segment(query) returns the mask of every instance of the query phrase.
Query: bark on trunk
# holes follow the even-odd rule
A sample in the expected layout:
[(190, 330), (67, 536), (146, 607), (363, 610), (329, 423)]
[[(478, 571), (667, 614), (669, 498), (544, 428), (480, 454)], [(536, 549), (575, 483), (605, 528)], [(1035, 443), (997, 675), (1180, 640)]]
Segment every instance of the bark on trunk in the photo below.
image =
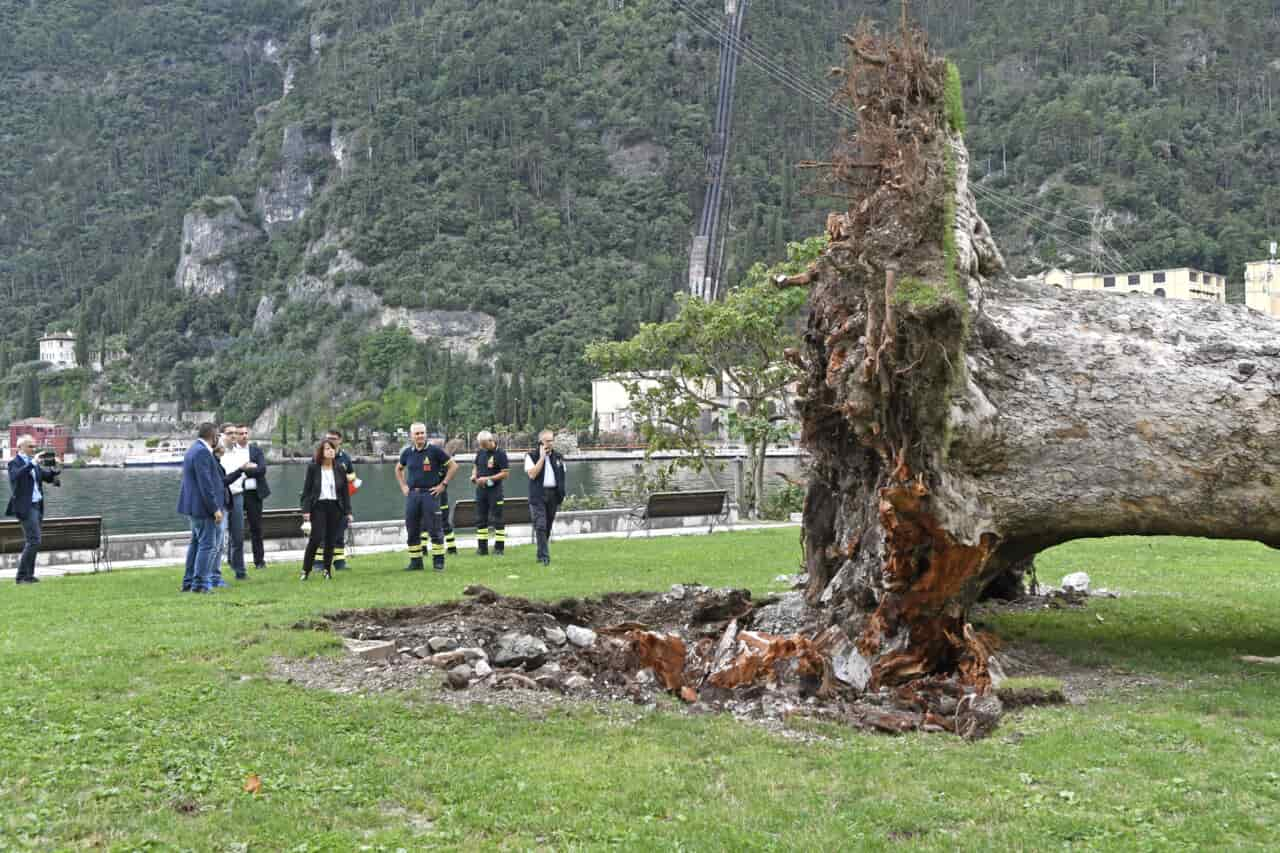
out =
[[(1010, 280), (968, 186), (968, 157), (961, 136), (947, 125), (941, 94), (946, 72), (906, 30), (899, 40), (860, 42), (847, 72), (849, 99), (864, 118), (845, 158), (885, 163), (879, 174), (836, 170), (854, 198), (849, 212), (829, 219), (830, 248), (808, 274), (812, 310), (805, 339), (800, 405), (806, 446), (814, 458), (805, 511), (805, 542), (809, 601), (826, 604), (857, 639), (866, 688), (901, 684), (935, 674), (954, 673), (981, 690), (988, 686), (987, 646), (966, 622), (968, 609), (991, 579), (1044, 549), (1076, 538), (1128, 534), (1169, 534), (1257, 540), (1279, 547), (1280, 543), (1280, 324), (1239, 306), (1071, 291)], [(891, 58), (885, 66), (857, 55)]]

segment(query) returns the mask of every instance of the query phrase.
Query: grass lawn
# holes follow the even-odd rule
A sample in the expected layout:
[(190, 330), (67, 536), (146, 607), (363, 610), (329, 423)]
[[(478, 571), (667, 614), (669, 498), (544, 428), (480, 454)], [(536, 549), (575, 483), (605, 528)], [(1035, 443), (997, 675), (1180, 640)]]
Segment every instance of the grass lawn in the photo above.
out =
[[(48, 581), (32, 587), (0, 585), (0, 849), (371, 850), (585, 848), (736, 850), (1127, 848), (1132, 849), (1275, 847), (1280, 838), (1280, 669), (1235, 662), (1236, 654), (1280, 655), (1280, 555), (1257, 545), (1174, 539), (1113, 539), (1067, 545), (1039, 558), (1042, 581), (1085, 569), (1098, 584), (1126, 593), (1117, 600), (1092, 600), (1087, 608), (1003, 615), (993, 626), (1013, 641), (1034, 640), (1075, 662), (1153, 675), (1162, 682), (1074, 706), (1026, 709), (1008, 716), (992, 738), (972, 745), (946, 735), (873, 736), (821, 725), (822, 743), (793, 741), (732, 719), (582, 706), (536, 718), (494, 708), (446, 709), (424, 692), (363, 697), (310, 690), (265, 678), (269, 657), (342, 654), (338, 641), (324, 632), (293, 630), (292, 624), (339, 608), (428, 602), (457, 597), (467, 582), (537, 599), (654, 588), (687, 581), (775, 590), (774, 577), (798, 567), (797, 531), (790, 529), (671, 538), (566, 542), (555, 546), (554, 572), (534, 565), (532, 548), (515, 548), (504, 561), (457, 557), (444, 575), (400, 573), (401, 555), (358, 556), (338, 581), (298, 583), (294, 567), (276, 566), (215, 597), (179, 596), (180, 570), (136, 570)], [(251, 773), (262, 779), (257, 796), (242, 791)]]

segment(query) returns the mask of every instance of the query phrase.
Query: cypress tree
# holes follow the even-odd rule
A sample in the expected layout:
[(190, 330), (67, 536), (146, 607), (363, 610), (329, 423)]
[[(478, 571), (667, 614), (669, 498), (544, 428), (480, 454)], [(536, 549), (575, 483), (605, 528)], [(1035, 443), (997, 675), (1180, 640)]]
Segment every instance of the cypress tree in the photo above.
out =
[(32, 373), (27, 376), (23, 384), (21, 403), (21, 418), (39, 417), (41, 413), (41, 408), (39, 380), (36, 374)]

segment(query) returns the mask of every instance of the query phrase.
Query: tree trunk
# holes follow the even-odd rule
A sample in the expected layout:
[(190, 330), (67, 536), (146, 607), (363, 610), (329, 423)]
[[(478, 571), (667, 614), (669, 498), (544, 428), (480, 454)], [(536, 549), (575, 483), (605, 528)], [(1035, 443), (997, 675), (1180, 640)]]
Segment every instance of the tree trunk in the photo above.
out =
[(862, 119), (845, 157), (884, 164), (879, 173), (835, 172), (854, 198), (849, 213), (829, 218), (830, 247), (812, 269), (811, 310), (803, 352), (794, 355), (803, 370), (799, 407), (813, 464), (805, 511), (805, 555), (810, 603), (824, 603), (855, 637), (864, 687), (893, 686), (936, 674), (953, 674), (982, 691), (989, 685), (986, 645), (967, 623), (968, 609), (991, 580), (1044, 549), (1077, 538), (1129, 534), (1167, 534), (1255, 540), (1280, 545), (1280, 326), (1240, 306), (1072, 291), (1011, 280), (968, 186), (968, 154), (941, 101), (946, 70), (906, 31), (899, 40), (865, 46), (867, 55), (892, 56), (884, 69), (851, 61), (846, 92)]

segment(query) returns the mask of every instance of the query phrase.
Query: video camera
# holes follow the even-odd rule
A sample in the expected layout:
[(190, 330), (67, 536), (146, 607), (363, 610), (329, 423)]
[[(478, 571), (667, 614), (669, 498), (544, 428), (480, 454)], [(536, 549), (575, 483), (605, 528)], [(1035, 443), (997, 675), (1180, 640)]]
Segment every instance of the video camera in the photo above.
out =
[(61, 470), (56, 451), (52, 449), (47, 448), (37, 451), (35, 457), (38, 465), (43, 468), (50, 470), (55, 475), (48, 482), (57, 487), (61, 487), (60, 476)]

